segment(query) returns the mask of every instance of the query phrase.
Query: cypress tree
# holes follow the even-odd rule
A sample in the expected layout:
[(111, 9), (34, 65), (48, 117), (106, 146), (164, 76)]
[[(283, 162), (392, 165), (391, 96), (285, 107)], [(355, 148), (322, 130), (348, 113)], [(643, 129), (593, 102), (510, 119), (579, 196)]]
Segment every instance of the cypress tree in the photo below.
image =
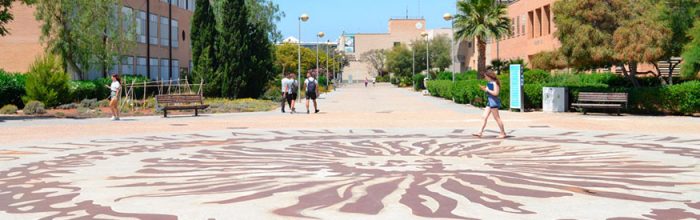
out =
[(248, 11), (243, 0), (224, 0), (221, 4), (221, 19), (220, 23), (216, 49), (217, 59), (217, 73), (220, 78), (220, 96), (237, 99), (241, 89), (245, 86), (247, 76), (251, 69), (251, 65), (250, 61), (251, 53), (249, 46), (251, 29), (251, 25), (248, 21)]
[(192, 47), (193, 67), (192, 73), (194, 83), (199, 83), (203, 80), (206, 85), (205, 92), (208, 96), (220, 96), (220, 91), (216, 87), (216, 82), (215, 72), (217, 68), (215, 44), (217, 39), (216, 20), (213, 8), (209, 1), (210, 0), (196, 0), (197, 7), (194, 13), (192, 21), (191, 34)]

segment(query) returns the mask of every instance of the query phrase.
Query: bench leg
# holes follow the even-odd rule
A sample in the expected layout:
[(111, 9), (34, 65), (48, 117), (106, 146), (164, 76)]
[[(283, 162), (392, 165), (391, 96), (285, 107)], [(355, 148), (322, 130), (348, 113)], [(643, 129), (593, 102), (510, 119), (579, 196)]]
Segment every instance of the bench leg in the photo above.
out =
[(582, 109), (583, 115), (587, 115), (587, 113), (586, 109)]
[(164, 110), (164, 118), (167, 118), (167, 110)]
[(620, 116), (621, 116), (621, 109), (617, 109), (617, 115)]
[(195, 109), (195, 117), (199, 116), (198, 115), (198, 109)]

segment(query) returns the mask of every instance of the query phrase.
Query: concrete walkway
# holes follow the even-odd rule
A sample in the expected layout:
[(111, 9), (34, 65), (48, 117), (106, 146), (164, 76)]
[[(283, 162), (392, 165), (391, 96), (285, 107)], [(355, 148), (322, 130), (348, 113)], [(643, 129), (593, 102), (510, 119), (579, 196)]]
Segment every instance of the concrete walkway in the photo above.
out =
[(159, 117), (136, 117), (117, 122), (100, 119), (50, 119), (18, 120), (0, 117), (0, 219), (305, 219), (421, 219), (432, 218), (477, 219), (700, 219), (700, 123), (700, 119), (688, 117), (611, 116), (604, 114), (584, 116), (577, 113), (556, 114), (502, 112), (506, 127), (512, 137), (506, 140), (495, 140), (495, 123), (491, 123), (485, 139), (474, 138), (469, 134), (477, 129), (482, 110), (383, 84), (368, 88), (352, 84), (320, 97), (320, 114), (283, 114), (277, 110), (272, 112), (210, 115), (195, 118), (185, 115), (166, 119)]

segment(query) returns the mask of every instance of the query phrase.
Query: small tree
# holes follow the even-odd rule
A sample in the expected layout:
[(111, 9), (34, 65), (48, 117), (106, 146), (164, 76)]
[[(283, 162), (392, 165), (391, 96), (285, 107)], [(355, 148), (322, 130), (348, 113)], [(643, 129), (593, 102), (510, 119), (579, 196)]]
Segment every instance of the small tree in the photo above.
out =
[(558, 50), (553, 51), (545, 51), (534, 54), (530, 61), (532, 68), (546, 70), (548, 71), (556, 69), (562, 69), (568, 66), (566, 59)]
[(28, 73), (27, 79), (25, 87), (26, 95), (23, 99), (25, 103), (27, 103), (32, 100), (40, 101), (51, 107), (61, 104), (68, 99), (70, 76), (63, 71), (60, 59), (54, 55), (48, 54), (39, 58), (32, 64)]
[(367, 63), (372, 70), (378, 75), (376, 76), (383, 76), (386, 70), (386, 56), (387, 52), (385, 50), (381, 49), (375, 49), (363, 53), (361, 56), (361, 60)]
[[(672, 74), (679, 63), (677, 62), (671, 62), (671, 58), (681, 56), (684, 50), (684, 46), (691, 41), (689, 30), (693, 27), (693, 23), (700, 15), (700, 2), (693, 0), (664, 0), (656, 7), (659, 19), (671, 32), (670, 38), (668, 43), (664, 45), (664, 54), (661, 60), (666, 60), (671, 64), (669, 67), (668, 83), (672, 83)], [(657, 76), (661, 77), (661, 73)]]
[(681, 75), (686, 78), (697, 78), (698, 74), (700, 71), (700, 21), (696, 21), (693, 28), (688, 32), (691, 39), (690, 43), (686, 45), (686, 46), (682, 55), (684, 62), (681, 68)]
[(387, 66), (388, 70), (396, 75), (396, 76), (405, 77), (411, 76), (413, 71), (412, 52), (407, 47), (403, 45), (399, 45), (392, 48), (392, 50), (387, 53)]
[(129, 52), (135, 45), (134, 37), (135, 23), (134, 16), (122, 13), (122, 1), (116, 0), (75, 0), (71, 1), (37, 0), (35, 18), (42, 23), (41, 29), (42, 33), (41, 39), (46, 45), (47, 52), (59, 55), (63, 60), (64, 70), (74, 70), (80, 79), (84, 79), (87, 72), (97, 69), (102, 69), (103, 75), (106, 76), (107, 69), (112, 67), (119, 60), (118, 56)]
[(203, 81), (208, 84), (207, 94), (217, 94), (210, 88), (215, 85), (209, 85), (213, 79), (212, 75), (215, 71), (217, 67), (215, 46), (217, 38), (216, 21), (216, 17), (214, 13), (213, 8), (208, 0), (197, 0), (196, 3), (197, 6), (193, 15), (191, 31), (192, 55), (194, 70), (192, 71), (193, 77), (193, 82), (198, 83)]

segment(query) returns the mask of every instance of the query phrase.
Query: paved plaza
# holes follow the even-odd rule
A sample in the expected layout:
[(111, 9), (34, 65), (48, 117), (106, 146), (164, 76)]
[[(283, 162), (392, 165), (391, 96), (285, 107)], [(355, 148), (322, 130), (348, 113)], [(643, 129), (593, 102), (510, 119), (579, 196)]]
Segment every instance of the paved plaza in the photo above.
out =
[(510, 138), (503, 140), (497, 139), (496, 125), (492, 120), (483, 139), (471, 136), (480, 122), (480, 109), (381, 84), (374, 87), (346, 86), (333, 93), (322, 95), (320, 101), (321, 114), (282, 114), (277, 110), (273, 112), (191, 116), (186, 113), (172, 118), (136, 117), (117, 122), (106, 119), (42, 119), (0, 118), (0, 219), (368, 219), (700, 219), (700, 118), (669, 117), (565, 113), (559, 114), (502, 112)]

